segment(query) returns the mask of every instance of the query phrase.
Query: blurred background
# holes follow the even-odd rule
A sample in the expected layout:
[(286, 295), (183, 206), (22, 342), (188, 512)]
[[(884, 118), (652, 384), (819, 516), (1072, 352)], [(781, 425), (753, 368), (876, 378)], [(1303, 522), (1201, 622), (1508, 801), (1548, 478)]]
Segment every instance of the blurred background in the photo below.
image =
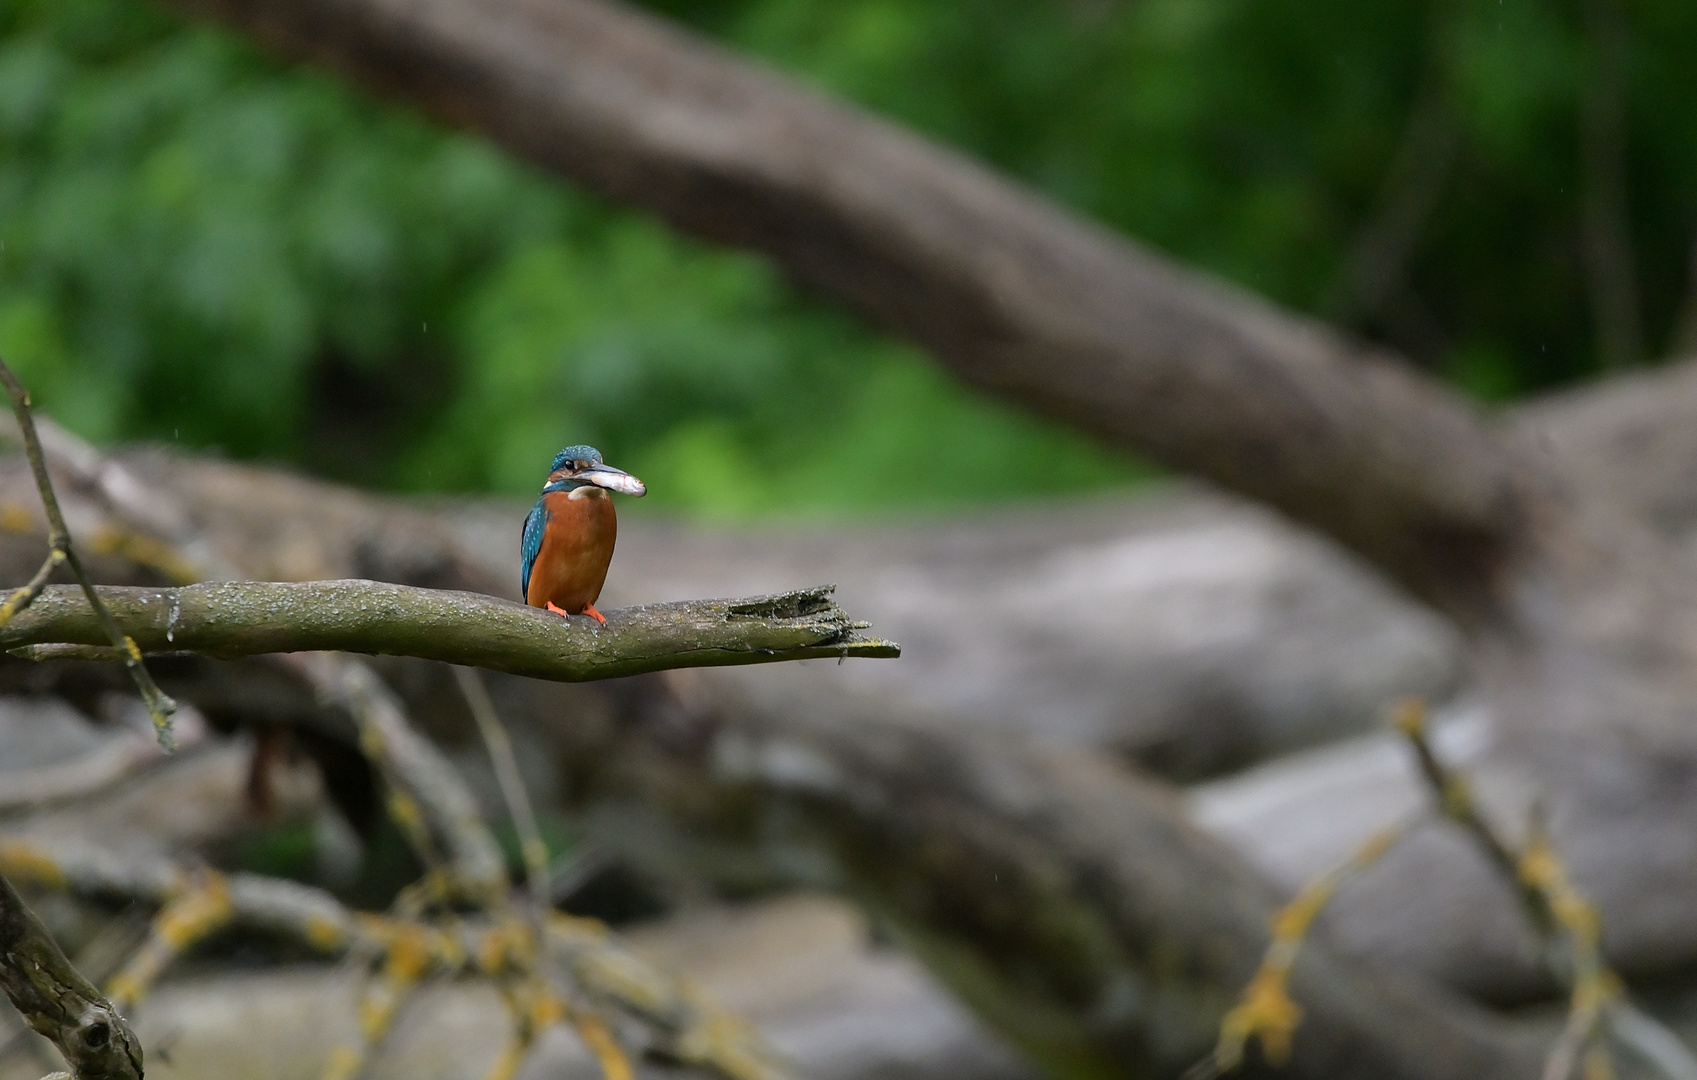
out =
[[(511, 588), (518, 520), (559, 446), (587, 441), (645, 481), (603, 602), (614, 605), (838, 582), (847, 608), (905, 646), (900, 663), (782, 665), (567, 686), (493, 678), (559, 875), (550, 903), (648, 938), (822, 1080), (1082, 1077), (1069, 1038), (1119, 1062), (1120, 971), (1091, 937), (1102, 993), (1075, 971), (1072, 939), (1004, 936), (1004, 927), (1053, 909), (1090, 926), (1120, 893), (1092, 886), (1089, 903), (999, 884), (1011, 863), (928, 863), (954, 824), (925, 800), (980, 767), (1082, 761), (1185, 826), (1208, 832), (1278, 895), (1289, 895), (1427, 798), (1403, 745), (1381, 730), (1386, 702), (1421, 695), (1462, 763), (1484, 762), (1493, 720), (1468, 683), (1473, 639), (1322, 538), (1200, 485), (1160, 484), (1156, 468), (960, 386), (919, 351), (798, 290), (760, 258), (698, 243), (320, 73), (272, 61), (242, 38), (132, 0), (0, 0), (0, 351), (53, 419), (112, 455), (246, 578), (366, 578), (492, 592)], [(649, 9), (1000, 169), (1087, 217), (1279, 304), (1379, 344), (1491, 405), (1697, 350), (1697, 4), (1669, 0), (654, 0)], [(123, 675), (101, 666), (0, 664), (0, 818), (50, 847), (119, 829), (127, 848), (317, 882), (356, 906), (383, 908), (420, 874), (344, 721), (299, 686), (180, 657), (159, 664), (168, 688), (200, 712), (203, 746), (167, 763), (137, 757), (135, 786), (6, 803), (7, 779), (137, 737)], [(1421, 835), (1332, 907), (1334, 939), (1474, 1001), (1560, 1019), (1566, 1002), (1520, 937), (1514, 902), (1458, 835)], [(1633, 978), (1697, 1042), (1697, 938), (1676, 899), (1696, 887), (1697, 751), (1647, 739), (1625, 759), (1652, 794), (1608, 792), (1576, 846)], [(175, 1045), (180, 1077), (314, 1077), (346, 1008), (324, 994), (336, 976), (240, 941), (151, 1002), (146, 1039)], [(438, 665), (382, 659), (375, 668), (464, 775), (517, 871), (520, 847), (469, 712)], [(85, 447), (55, 456), (70, 517), (103, 582), (158, 584), (172, 576), (144, 547), (124, 547), (125, 514)], [(14, 457), (0, 471), (0, 552), (22, 581), (42, 558), (30, 480)], [(477, 1045), (422, 1023), (382, 1079), (496, 1054), (500, 1010), (487, 993)], [(786, 767), (817, 761), (898, 793), (874, 812)], [(1697, 497), (1672, 482), (1646, 519), (1697, 553)], [(1078, 813), (1130, 865), (1149, 830), (1080, 802)], [(1694, 476), (1670, 437), (1659, 474), (1629, 439), (1626, 474)], [(1030, 826), (1005, 851), (1061, 851), (1065, 829)], [(12, 1063), (0, 1029), (0, 1080), (33, 1080), (51, 1058)], [(1039, 460), (1048, 490), (1013, 483), (1006, 462)], [(91, 949), (108, 910), (59, 932)], [(248, 463), (430, 501), (387, 500)], [(1211, 1043), (1218, 994), (1188, 1036)], [(1067, 795), (1070, 773), (1031, 771)]]
[[(179, 21), (138, 0), (0, 1), (0, 347), (49, 413), (94, 442), (160, 440), (401, 492), (530, 492), (554, 448), (585, 440), (651, 483), (650, 509), (721, 518), (857, 514), (988, 500), (1003, 494), (1002, 453), (1047, 457), (1060, 492), (1134, 484), (1151, 470), (958, 388), (906, 345), (877, 335), (789, 286), (757, 258), (708, 248), (537, 173), (476, 138), (444, 131), (314, 72), (281, 67), (228, 33)], [(1674, 0), (1351, 2), (1336, 0), (659, 0), (651, 5), (740, 49), (991, 162), (1088, 215), (1278, 301), (1383, 340), (1486, 401), (1506, 399), (1666, 355), (1697, 341), (1692, 245), (1697, 224), (1697, 7)], [(886, 466), (924, 460), (929, 480), (921, 489), (889, 485)], [(748, 479), (732, 489), (705, 481), (729, 466)]]

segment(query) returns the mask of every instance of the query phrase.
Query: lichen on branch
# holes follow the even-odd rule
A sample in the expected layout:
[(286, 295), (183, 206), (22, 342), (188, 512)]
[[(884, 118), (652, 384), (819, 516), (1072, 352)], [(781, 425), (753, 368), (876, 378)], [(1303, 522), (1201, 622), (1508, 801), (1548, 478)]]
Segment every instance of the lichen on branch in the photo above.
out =
[[(605, 628), (584, 617), (568, 619), (486, 595), (356, 580), (300, 583), (222, 582), (171, 588), (102, 587), (97, 592), (118, 625), (145, 652), (188, 651), (227, 659), (265, 653), (336, 651), (413, 656), (557, 681), (589, 681), (673, 668), (751, 664), (813, 658), (898, 657), (899, 645), (861, 635), (863, 627), (834, 603), (829, 586), (741, 600), (697, 600), (625, 608), (608, 612)], [(28, 609), (0, 629), (0, 647), (31, 659), (103, 655), (107, 637), (87, 599), (76, 589), (49, 585)]]

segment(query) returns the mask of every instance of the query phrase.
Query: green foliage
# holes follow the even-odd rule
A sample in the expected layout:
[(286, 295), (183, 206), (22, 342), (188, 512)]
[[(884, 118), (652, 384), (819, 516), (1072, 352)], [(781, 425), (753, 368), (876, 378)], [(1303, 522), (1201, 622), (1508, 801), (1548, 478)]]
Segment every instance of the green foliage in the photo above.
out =
[(756, 259), (702, 248), (535, 175), (471, 138), (439, 132), (401, 111), (372, 104), (321, 76), (277, 68), (221, 32), (181, 25), (129, 0), (13, 0), (0, 6), (0, 343), (48, 410), (93, 439), (170, 438), (243, 456), (291, 459), (322, 473), (408, 489), (532, 491), (559, 445), (587, 439), (652, 483), (655, 504), (719, 515), (992, 498), (1011, 482), (995, 461), (1052, 457), (1065, 487), (1124, 481), (1135, 469), (1074, 438), (974, 399), (930, 371), (923, 359), (799, 298)]
[(427, 313), (457, 304), (478, 270), (537, 235), (559, 230), (565, 200), (477, 143), (445, 137), (403, 114), (370, 106), (321, 78), (275, 71), (221, 34), (181, 27), (132, 2), (45, 0), (7, 5), (1, 63), (0, 243), (0, 341), (45, 405), (94, 438), (153, 436), (227, 447), (235, 455), (302, 454), (308, 450), (315, 377), (328, 365), (401, 382), (445, 361), (421, 329)]
[[(795, 293), (759, 260), (698, 245), (520, 167), (486, 145), (360, 97), (321, 75), (278, 67), (220, 31), (184, 25), (135, 0), (0, 0), (0, 345), (53, 413), (93, 439), (168, 438), (399, 489), (533, 491), (554, 448), (587, 440), (651, 483), (652, 503), (716, 517), (911, 506), (1029, 492), (1004, 463), (1045, 458), (1062, 489), (1125, 483), (1138, 468), (1075, 437), (967, 394), (914, 353)], [(662, 11), (986, 159), (1118, 228), (1279, 300), (1386, 338), (1476, 394), (1493, 400), (1586, 375), (1597, 367), (1582, 237), (1581, 105), (1599, 72), (1578, 1), (1484, 0), (818, 0), (653, 0)], [(1623, 77), (1630, 221), (1647, 341), (1667, 342), (1684, 302), (1697, 203), (1697, 8), (1677, 0), (1622, 0), (1630, 47)], [(1386, 198), (1419, 101), (1438, 100), (1460, 146), (1410, 244), (1402, 288), (1386, 303), (1350, 304), (1347, 255)], [(1439, 162), (1416, 154), (1414, 174)]]
[[(658, 0), (671, 13), (973, 153), (1139, 238), (1299, 309), (1347, 318), (1357, 330), (1387, 339), (1440, 373), (1477, 369), (1467, 355), (1498, 355), (1490, 392), (1498, 397), (1581, 378), (1598, 370), (1581, 224), (1587, 188), (1579, 146), (1582, 104), (1600, 75), (1583, 7), (1608, 10), (1616, 0), (1390, 0), (1370, 4), (1317, 0)], [(1690, 293), (1697, 198), (1697, 7), (1680, 0), (1619, 0), (1629, 50), (1621, 84), (1630, 223), (1645, 334), (1652, 356), (1668, 346)], [(1375, 310), (1355, 313), (1342, 301), (1347, 253), (1383, 204), (1396, 160), (1423, 95), (1438, 95), (1459, 133), (1459, 150), (1415, 236), (1407, 263), (1407, 291)], [(1430, 154), (1415, 160), (1415, 173), (1439, 167)]]

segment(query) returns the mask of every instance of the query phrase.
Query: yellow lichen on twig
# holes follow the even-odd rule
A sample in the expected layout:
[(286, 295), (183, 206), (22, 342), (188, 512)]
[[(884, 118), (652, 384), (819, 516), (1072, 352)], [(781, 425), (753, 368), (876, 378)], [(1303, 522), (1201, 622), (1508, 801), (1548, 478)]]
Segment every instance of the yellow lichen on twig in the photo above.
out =
[(171, 580), (180, 584), (192, 584), (202, 579), (201, 567), (182, 557), (175, 546), (135, 530), (119, 527), (111, 523), (104, 523), (90, 536), (87, 545), (91, 553), (117, 557), (160, 572)]
[(359, 1044), (335, 1046), (326, 1062), (321, 1080), (353, 1080), (363, 1072), (372, 1052), (388, 1034), (402, 1006), (430, 972), (439, 967), (451, 970), (464, 964), (465, 953), (453, 936), (427, 925), (406, 920), (394, 920), (367, 915), (360, 920), (366, 933), (382, 944), (383, 962), (382, 973), (363, 988), (359, 1008)]
[(1428, 740), (1426, 703), (1413, 697), (1398, 704), (1394, 722), (1415, 751), (1418, 764), (1446, 816), (1471, 833), (1500, 872), (1517, 888), (1523, 911), (1543, 941), (1552, 974), (1569, 988), (1569, 1011), (1562, 1032), (1547, 1054), (1542, 1080), (1567, 1080), (1578, 1066), (1586, 1080), (1610, 1080), (1615, 1075), (1607, 1036), (1614, 1035), (1663, 1075), (1684, 1078), (1697, 1077), (1697, 1063), (1674, 1034), (1627, 1001), (1622, 981), (1608, 968), (1601, 951), (1601, 917), (1595, 906), (1575, 888), (1568, 868), (1536, 816), (1524, 847), (1517, 851), (1477, 809), (1466, 774), (1443, 763)]
[(1606, 1012), (1622, 994), (1622, 983), (1606, 965), (1600, 953), (1601, 921), (1597, 909), (1574, 888), (1567, 868), (1542, 829), (1534, 831), (1516, 866), (1520, 882), (1541, 897), (1550, 920), (1564, 932), (1572, 978), (1568, 1018), (1563, 1031), (1547, 1057), (1543, 1080), (1567, 1080), (1581, 1056), (1585, 1080), (1608, 1080), (1615, 1074), (1601, 1028)]
[(1288, 978), (1312, 923), (1343, 884), (1381, 859), (1414, 826), (1413, 820), (1376, 831), (1361, 844), (1348, 860), (1312, 881), (1271, 918), (1271, 940), (1260, 965), (1235, 1006), (1223, 1018), (1215, 1051), (1186, 1074), (1190, 1079), (1221, 1075), (1240, 1066), (1250, 1039), (1256, 1040), (1268, 1062), (1278, 1065), (1288, 1061), (1303, 1009), (1289, 995)]
[(67, 884), (64, 870), (52, 856), (42, 848), (26, 842), (8, 838), (0, 840), (0, 874), (10, 879), (56, 890), (65, 888)]
[(10, 397), (21, 440), (38, 490), (49, 533), (49, 554), (29, 583), (12, 593), (0, 608), (0, 626), (5, 626), (40, 595), (53, 571), (61, 564), (68, 566), (110, 643), (124, 654), (125, 664), (151, 715), (161, 747), (170, 752), (175, 746), (169, 719), (176, 710), (176, 703), (156, 685), (133, 642), (126, 638), (101, 599), (72, 546), (72, 538), (61, 513), (35, 425), (30, 394), (7, 365), (0, 360), (0, 382)]
[(628, 1059), (605, 1023), (598, 1017), (588, 1014), (573, 1012), (569, 1018), (579, 1036), (598, 1061), (604, 1080), (633, 1080), (633, 1071)]
[(154, 918), (148, 939), (123, 968), (109, 980), (106, 991), (115, 1006), (123, 1010), (138, 1002), (160, 975), (183, 951), (228, 925), (234, 914), (227, 880), (222, 874), (204, 870), (184, 885), (179, 895), (166, 904)]

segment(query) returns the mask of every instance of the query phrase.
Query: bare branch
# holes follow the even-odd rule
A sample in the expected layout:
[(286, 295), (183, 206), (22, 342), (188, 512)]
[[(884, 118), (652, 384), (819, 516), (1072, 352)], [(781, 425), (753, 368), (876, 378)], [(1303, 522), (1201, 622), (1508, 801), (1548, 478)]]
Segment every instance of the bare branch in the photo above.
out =
[(51, 1040), (65, 1057), (74, 1080), (142, 1080), (142, 1046), (122, 1016), (67, 960), (54, 940), (4, 877), (0, 877), (0, 957), (0, 986), (31, 1028)]
[[(68, 761), (8, 773), (0, 784), (0, 814), (94, 794), (124, 777), (153, 765), (161, 759), (162, 753), (156, 739), (137, 730), (112, 738), (97, 749)], [(195, 745), (206, 737), (207, 727), (204, 717), (190, 705), (173, 716), (180, 749)]]
[(1445, 816), (1471, 833), (1498, 871), (1516, 886), (1523, 910), (1545, 946), (1545, 959), (1553, 974), (1570, 989), (1569, 1014), (1563, 1030), (1546, 1057), (1542, 1080), (1566, 1080), (1583, 1058), (1586, 1076), (1614, 1076), (1604, 1029), (1622, 1025), (1646, 1061), (1672, 1077), (1683, 1077), (1697, 1070), (1697, 1062), (1670, 1031), (1626, 1002), (1623, 983), (1607, 964), (1601, 951), (1601, 921), (1596, 907), (1575, 888), (1567, 866), (1537, 820), (1525, 844), (1516, 850), (1478, 809), (1467, 775), (1444, 764), (1429, 742), (1424, 702), (1410, 699), (1397, 706), (1394, 723), (1415, 750), (1421, 771)]
[(183, 884), (154, 917), (148, 938), (117, 974), (108, 982), (108, 991), (116, 1005), (131, 1009), (148, 991), (161, 974), (187, 950), (228, 925), (235, 914), (226, 875), (210, 870), (181, 875)]
[(548, 850), (542, 839), (533, 808), (513, 751), (511, 741), (478, 670), (455, 665), (454, 673), (484, 742), (520, 843), (526, 874), (526, 883), (532, 904), (539, 907), (548, 905), (551, 894), (549, 883)]
[[(469, 791), (435, 747), (412, 728), (400, 704), (368, 665), (353, 657), (322, 651), (281, 658), (331, 703), (353, 718), (362, 751), (385, 778), (389, 808), (432, 872), (397, 901), (397, 908), (412, 917), (439, 901), (466, 901), (500, 914), (506, 907), (507, 884), (502, 859)], [(317, 948), (334, 950), (361, 942), (346, 929), (350, 920), (384, 960), (384, 975), (366, 994), (366, 1039), (333, 1055), (326, 1076), (356, 1077), (411, 986), (432, 969), (456, 970), (474, 962), (498, 979), (534, 988), (541, 1013), (572, 1022), (612, 1078), (630, 1076), (628, 1063), (608, 1027), (592, 1014), (567, 1008), (536, 974), (546, 957), (540, 920), (520, 948), (489, 948), (490, 942), (458, 941), (453, 931), (405, 920), (389, 924), (366, 919), (329, 918), (320, 904), (301, 932)], [(149, 941), (118, 980), (127, 994), (137, 995), (197, 936), (241, 919), (243, 892), (276, 893), (265, 880), (214, 877), (204, 889), (160, 883), (157, 868), (145, 884), (167, 900)], [(781, 629), (813, 625), (809, 644), (831, 639), (837, 657), (865, 643), (893, 656), (893, 645), (864, 642), (824, 589), (720, 605), (719, 623), (766, 624), (746, 646), (757, 650), (803, 652)], [(676, 1034), (675, 1055), (740, 1080), (784, 1076), (754, 1038), (719, 1011), (695, 1005), (657, 1021)], [(189, 572), (231, 573), (182, 514), (153, 513), (140, 524), (169, 538), (163, 554)], [(135, 478), (107, 464), (93, 448), (74, 446), (83, 472), (101, 477), (100, 490), (122, 517), (161, 505)], [(607, 964), (608, 949), (599, 943), (566, 953), (602, 967), (571, 975), (574, 988), (594, 990), (611, 978), (629, 988), (633, 966), (628, 959)], [(534, 615), (534, 611), (477, 594), (437, 592), (393, 586), (435, 607), (457, 606), (463, 622), (466, 603), (507, 608), (506, 617)], [(170, 646), (186, 625), (184, 599), (198, 589), (245, 592), (254, 582), (174, 589), (163, 633)], [(64, 870), (43, 855), (24, 851), (21, 864), (51, 881), (61, 880)], [(723, 644), (711, 631), (693, 647), (714, 651)], [(487, 937), (510, 937), (499, 917)], [(688, 632), (688, 617), (674, 620), (673, 632)], [(584, 651), (591, 653), (608, 641), (597, 636)], [(56, 651), (98, 648), (75, 642)], [(707, 1032), (696, 1032), (697, 1017), (706, 1017)], [(157, 611), (166, 598), (156, 594), (149, 600)], [(368, 609), (374, 598), (368, 591), (359, 605)], [(353, 620), (371, 622), (369, 609)]]
[(361, 993), (359, 1042), (352, 1045), (344, 1044), (333, 1049), (321, 1075), (323, 1080), (355, 1080), (364, 1074), (373, 1054), (387, 1038), (397, 1017), (434, 968), (463, 963), (463, 952), (453, 938), (426, 926), (410, 923), (398, 923), (379, 932), (382, 939), (382, 969), (374, 980), (368, 980)]
[(506, 868), (498, 846), (480, 816), (474, 797), (442, 753), (411, 726), (400, 703), (366, 663), (336, 654), (318, 653), (287, 658), (304, 673), (327, 701), (346, 710), (354, 720), (362, 752), (384, 777), (390, 815), (413, 845), (425, 866), (446, 876), (429, 884), (451, 899), (465, 899), (485, 907), (496, 905), (506, 894)]
[[(546, 951), (590, 997), (641, 1023), (668, 1054), (732, 1080), (785, 1080), (788, 1074), (746, 1026), (638, 954), (603, 925), (592, 920), (556, 915), (548, 922)], [(322, 890), (290, 881), (234, 872), (219, 878), (220, 900), (216, 910), (226, 926), (289, 938), (331, 958), (356, 953), (385, 961), (397, 946), (408, 953), (398, 963), (405, 972), (424, 967), (443, 974), (469, 973), (506, 965), (515, 922), (485, 915), (466, 916), (442, 930), (414, 920), (356, 913)], [(0, 839), (0, 873), (43, 887), (102, 901), (135, 902), (163, 908), (205, 886), (205, 876), (159, 859), (86, 847), (62, 846), (51, 852), (22, 841)]]
[(1223, 1018), (1214, 1052), (1185, 1073), (1185, 1080), (1210, 1080), (1239, 1068), (1250, 1038), (1257, 1039), (1268, 1062), (1276, 1066), (1288, 1062), (1293, 1039), (1302, 1014), (1301, 1007), (1288, 996), (1289, 977), (1312, 924), (1339, 888), (1378, 862), (1419, 822), (1413, 818), (1371, 834), (1346, 861), (1306, 885), (1295, 898), (1278, 910), (1272, 920), (1272, 936), (1259, 968), (1250, 980), (1238, 1004)]
[(151, 715), (160, 745), (168, 751), (175, 747), (169, 720), (177, 705), (157, 687), (133, 642), (124, 636), (103, 605), (76, 554), (55, 495), (32, 414), (29, 393), (4, 361), (0, 361), (0, 380), (9, 395), (25, 449), (49, 525), (50, 556), (28, 584), (15, 592), (0, 608), (0, 626), (33, 603), (42, 591), (49, 575), (61, 560), (70, 567), (108, 641), (129, 671)]
[(42, 565), (29, 582), (15, 590), (0, 607), (0, 626), (4, 625), (18, 612), (28, 607), (37, 598), (55, 569), (66, 561), (66, 552), (54, 546), (50, 551)]
[[(678, 857), (726, 864), (724, 844), (747, 843), (754, 852), (779, 853), (778, 881), (787, 870), (867, 899), (893, 934), (1039, 1063), (1076, 1074), (1175, 1076), (1214, 1048), (1222, 1015), (1256, 969), (1278, 901), (1260, 880), (1184, 820), (1171, 792), (1100, 754), (1060, 752), (981, 730), (920, 730), (925, 720), (860, 709), (799, 710), (738, 695), (723, 681), (681, 672), (663, 677), (680, 695), (654, 702), (654, 715), (623, 716), (624, 737), (557, 724), (562, 750), (586, 761), (585, 786), (619, 818), (632, 803), (677, 825), (643, 842), (680, 844)], [(1290, 1076), (1306, 1077), (1534, 1076), (1543, 1047), (1455, 996), (1378, 969), (1357, 968), (1322, 941), (1306, 945), (1291, 974), (1291, 996), (1302, 1002), (1307, 1016), (1293, 1043)]]
[(1671, 1080), (1697, 1080), (1697, 1059), (1688, 1047), (1664, 1025), (1648, 1016), (1628, 999), (1622, 998), (1616, 1002), (1610, 1017), (1610, 1031), (1622, 1044)]
[[(899, 656), (896, 644), (860, 636), (860, 626), (830, 599), (831, 586), (742, 600), (676, 602), (610, 611), (604, 629), (586, 618), (571, 620), (486, 595), (355, 580), (299, 583), (228, 582), (163, 589), (105, 587), (97, 590), (122, 632), (146, 652), (192, 651), (226, 659), (265, 653), (333, 650), (420, 657), (557, 681), (591, 681), (671, 668), (752, 664), (811, 658)], [(53, 585), (29, 609), (0, 630), (0, 648), (11, 650), (40, 645), (98, 646), (106, 639), (93, 612), (77, 590)], [(62, 655), (49, 650), (21, 654), (36, 659)]]

